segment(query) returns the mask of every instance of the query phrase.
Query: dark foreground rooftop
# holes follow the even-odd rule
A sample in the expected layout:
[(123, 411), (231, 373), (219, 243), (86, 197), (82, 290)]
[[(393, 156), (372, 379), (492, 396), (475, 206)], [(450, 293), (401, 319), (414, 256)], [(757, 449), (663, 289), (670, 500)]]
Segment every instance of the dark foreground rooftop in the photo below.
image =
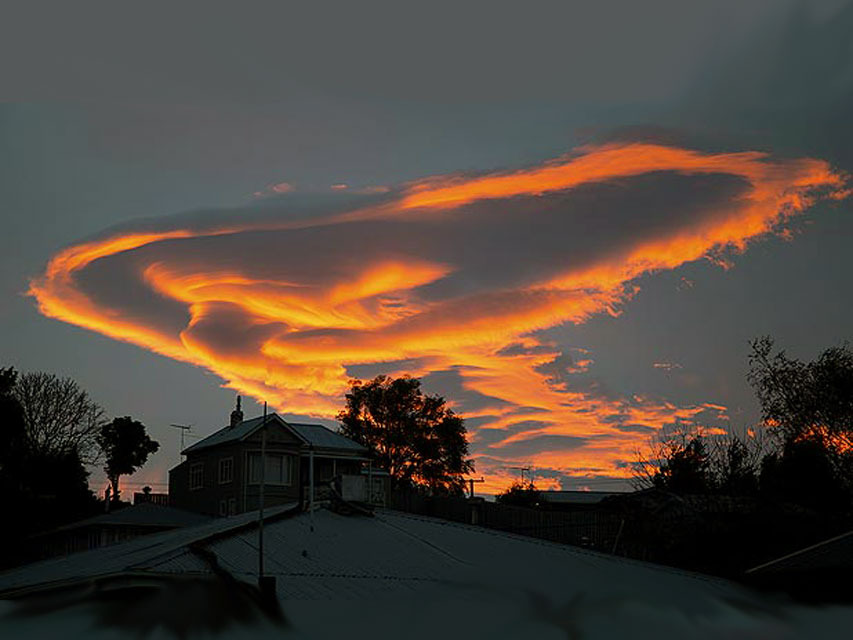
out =
[[(482, 528), (387, 510), (377, 511), (375, 516), (345, 516), (322, 508), (312, 515), (288, 505), (269, 510), (264, 525), (266, 574), (275, 578), (275, 597), (287, 623), (299, 637), (332, 637), (411, 638), (615, 637), (630, 633), (632, 637), (762, 637), (796, 621), (789, 607), (784, 622), (765, 597), (727, 581)], [(257, 513), (247, 513), (26, 567), (0, 575), (0, 598), (15, 600), (0, 604), (0, 635), (67, 638), (84, 629), (88, 638), (119, 637), (90, 635), (111, 619), (91, 609), (90, 602), (41, 612), (38, 616), (2, 617), (3, 612), (17, 612), (28, 602), (56, 601), (52, 594), (74, 590), (83, 594), (116, 593), (156, 581), (171, 584), (197, 578), (232, 586), (257, 584), (258, 544)], [(164, 612), (145, 609), (146, 622), (191, 608), (183, 596), (163, 598)], [(201, 598), (201, 624), (216, 612), (212, 597)], [(64, 633), (53, 637), (44, 631), (55, 620)], [(280, 628), (267, 636), (252, 630), (252, 637), (282, 637)], [(118, 609), (125, 615), (133, 610), (135, 599)], [(801, 637), (782, 634), (773, 637)]]

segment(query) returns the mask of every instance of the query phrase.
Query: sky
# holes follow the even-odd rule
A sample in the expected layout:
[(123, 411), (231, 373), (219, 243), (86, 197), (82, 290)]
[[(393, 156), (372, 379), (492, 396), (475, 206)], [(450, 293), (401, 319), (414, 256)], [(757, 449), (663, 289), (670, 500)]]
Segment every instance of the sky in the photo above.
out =
[(542, 488), (626, 490), (636, 456), (662, 428), (743, 429), (758, 422), (758, 408), (745, 378), (750, 339), (769, 334), (790, 354), (807, 359), (850, 338), (853, 139), (853, 5), (847, 2), (726, 2), (474, 3), (424, 6), (315, 4), (297, 11), (274, 3), (250, 3), (229, 11), (189, 3), (178, 9), (55, 6), (47, 21), (41, 8), (21, 5), (0, 28), (4, 84), (0, 89), (0, 301), (0, 365), (72, 376), (113, 416), (130, 415), (144, 423), (162, 448), (125, 486), (165, 488), (168, 469), (180, 460), (177, 424), (192, 425), (190, 441), (226, 425), (237, 392), (246, 396), (245, 413), (254, 416), (265, 399), (286, 418), (334, 424), (350, 379), (407, 373), (422, 378), (424, 391), (441, 394), (466, 420), (472, 454), (485, 494), (505, 487), (525, 465)]

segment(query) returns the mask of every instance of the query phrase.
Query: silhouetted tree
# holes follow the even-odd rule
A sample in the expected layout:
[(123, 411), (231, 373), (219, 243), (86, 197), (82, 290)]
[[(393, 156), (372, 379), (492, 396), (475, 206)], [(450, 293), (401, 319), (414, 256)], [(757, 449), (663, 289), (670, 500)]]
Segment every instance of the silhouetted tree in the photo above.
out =
[(111, 485), (113, 500), (118, 500), (120, 495), (119, 486), (119, 479), (121, 475), (129, 475), (145, 464), (150, 454), (155, 453), (159, 448), (159, 443), (153, 440), (147, 435), (144, 425), (128, 416), (116, 418), (111, 422), (103, 425), (98, 436), (97, 441), (105, 457), (105, 463), (104, 470)]
[(849, 487), (840, 474), (833, 456), (818, 438), (805, 438), (785, 443), (781, 452), (768, 454), (762, 461), (760, 479), (761, 490), (764, 495), (780, 501), (790, 502), (821, 511), (842, 511), (849, 506)]
[(15, 394), (17, 374), (12, 368), (0, 369), (0, 494), (3, 498), (3, 525), (0, 529), (0, 566), (18, 564), (28, 559), (22, 545), (25, 537), (34, 532), (51, 528), (70, 521), (82, 519), (96, 512), (98, 508), (97, 500), (88, 487), (88, 474), (74, 447), (67, 451), (45, 451), (32, 448), (32, 440), (28, 437), (23, 410)]
[(750, 434), (742, 436), (732, 432), (707, 436), (700, 434), (691, 435), (688, 431), (680, 430), (657, 437), (650, 444), (651, 453), (647, 456), (638, 455), (639, 460), (635, 468), (635, 484), (640, 488), (654, 487), (683, 494), (699, 494), (718, 493), (735, 496), (749, 496), (758, 493), (760, 464), (767, 449), (766, 439), (759, 434)]
[(394, 379), (381, 375), (368, 382), (352, 381), (350, 392), (346, 394), (346, 408), (338, 414), (343, 434), (367, 447), (373, 454), (378, 464), (388, 470), (396, 485), (421, 487), (440, 493), (460, 494), (464, 492), (464, 475), (473, 472), (473, 462), (467, 458), (468, 446), (463, 419), (447, 408), (443, 397), (425, 395), (420, 391), (420, 380), (407, 376)]
[(701, 435), (690, 437), (685, 443), (674, 440), (666, 441), (667, 453), (653, 479), (654, 485), (658, 488), (665, 489), (676, 493), (695, 494), (709, 493), (713, 487), (713, 481), (710, 469), (710, 460), (705, 440)]
[(763, 420), (785, 443), (804, 438), (819, 439), (833, 452), (849, 449), (853, 444), (853, 352), (848, 345), (825, 349), (815, 361), (805, 362), (788, 357), (782, 349), (774, 354), (774, 342), (769, 336), (754, 340), (751, 344), (749, 380), (755, 390), (761, 406)]
[(29, 450), (44, 456), (76, 453), (83, 462), (91, 464), (97, 461), (98, 451), (96, 440), (104, 419), (104, 412), (72, 378), (60, 378), (53, 374), (41, 372), (29, 372), (18, 377), (12, 390), (22, 409)]
[(496, 500), (498, 503), (515, 506), (532, 507), (536, 507), (540, 503), (541, 497), (541, 493), (532, 481), (525, 483), (521, 481), (515, 481), (504, 491), (496, 495)]
[(764, 337), (751, 342), (749, 381), (755, 389), (761, 406), (762, 418), (779, 443), (779, 451), (767, 456), (762, 463), (760, 482), (762, 493), (822, 510), (848, 510), (853, 492), (853, 361), (853, 350), (846, 344), (824, 350), (815, 361), (805, 362), (788, 357), (783, 350), (775, 352), (772, 338)]
[(10, 480), (13, 474), (13, 468), (17, 467), (21, 460), (22, 455), (26, 447), (26, 432), (24, 422), (23, 411), (13, 392), (17, 378), (17, 373), (12, 367), (0, 369), (0, 477), (5, 482)]
[(710, 465), (715, 489), (722, 494), (736, 496), (750, 496), (757, 493), (759, 484), (758, 480), (761, 461), (766, 448), (764, 439), (759, 434), (742, 437), (733, 433), (722, 436), (715, 436), (711, 442), (710, 453)]

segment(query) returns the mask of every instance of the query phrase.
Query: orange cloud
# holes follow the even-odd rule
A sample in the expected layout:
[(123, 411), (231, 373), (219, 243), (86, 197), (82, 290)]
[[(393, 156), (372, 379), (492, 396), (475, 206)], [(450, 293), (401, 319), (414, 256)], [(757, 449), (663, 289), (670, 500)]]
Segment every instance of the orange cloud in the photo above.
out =
[[(404, 369), (418, 376), (438, 371), (458, 371), (464, 393), (488, 399), (464, 415), (479, 420), (472, 433), (474, 451), (482, 457), (489, 491), (509, 478), (500, 466), (521, 461), (592, 476), (628, 476), (624, 464), (653, 429), (670, 422), (724, 414), (724, 408), (711, 404), (684, 407), (646, 397), (612, 398), (574, 387), (564, 377), (587, 371), (593, 359), (585, 356), (556, 376), (546, 370), (554, 367), (562, 350), (538, 340), (534, 332), (568, 322), (580, 323), (599, 313), (614, 313), (631, 297), (638, 276), (745, 247), (822, 197), (839, 198), (849, 193), (844, 178), (819, 159), (774, 160), (762, 152), (712, 153), (652, 144), (616, 144), (579, 149), (575, 154), (519, 171), (477, 176), (435, 176), (390, 190), (354, 196), (351, 206), (308, 217), (242, 215), (231, 224), (163, 222), (161, 230), (131, 231), (72, 246), (56, 254), (29, 288), (42, 313), (213, 371), (230, 386), (287, 412), (332, 417), (340, 407), (351, 367), (411, 362)], [(99, 292), (90, 273), (108, 265), (151, 298), (151, 304), (184, 310), (167, 323), (128, 302)], [(677, 202), (649, 207), (648, 222), (638, 212), (641, 201), (675, 185), (679, 194)], [(598, 224), (586, 211), (615, 200)]]

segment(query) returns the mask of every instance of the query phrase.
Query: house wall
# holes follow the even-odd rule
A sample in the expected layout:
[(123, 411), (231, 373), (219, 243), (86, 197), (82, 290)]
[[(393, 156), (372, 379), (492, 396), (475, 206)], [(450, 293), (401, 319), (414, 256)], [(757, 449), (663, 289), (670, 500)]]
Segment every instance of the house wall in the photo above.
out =
[[(260, 439), (251, 438), (243, 442), (217, 446), (188, 454), (187, 459), (170, 471), (170, 506), (213, 516), (229, 515), (259, 508), (260, 485), (248, 483), (248, 457), (250, 453), (261, 453)], [(292, 456), (293, 471), (291, 484), (287, 486), (265, 485), (265, 505), (270, 506), (297, 501), (299, 496), (299, 454), (298, 443), (286, 438), (274, 437), (271, 428), (265, 450), (268, 454), (280, 453)], [(232, 458), (233, 480), (225, 483), (219, 482), (219, 462), (227, 458)], [(203, 480), (201, 488), (190, 488), (191, 469), (201, 463)]]
[[(186, 460), (169, 472), (170, 506), (214, 516), (226, 515), (259, 509), (260, 503), (260, 485), (248, 483), (248, 462), (250, 454), (261, 454), (262, 434), (258, 431), (242, 441), (224, 444), (189, 453)], [(298, 501), (307, 496), (309, 460), (302, 441), (289, 431), (279, 426), (270, 425), (267, 430), (266, 448), (267, 454), (280, 453), (292, 456), (291, 484), (282, 486), (266, 483), (264, 489), (265, 496), (264, 503), (267, 507)], [(329, 452), (317, 451), (315, 455), (314, 468), (314, 486), (327, 486), (335, 474), (359, 474), (363, 463), (360, 459), (350, 458)], [(225, 458), (233, 458), (233, 481), (226, 483), (219, 483), (219, 461)], [(190, 488), (191, 470), (196, 464), (201, 464), (203, 481), (200, 488)]]

